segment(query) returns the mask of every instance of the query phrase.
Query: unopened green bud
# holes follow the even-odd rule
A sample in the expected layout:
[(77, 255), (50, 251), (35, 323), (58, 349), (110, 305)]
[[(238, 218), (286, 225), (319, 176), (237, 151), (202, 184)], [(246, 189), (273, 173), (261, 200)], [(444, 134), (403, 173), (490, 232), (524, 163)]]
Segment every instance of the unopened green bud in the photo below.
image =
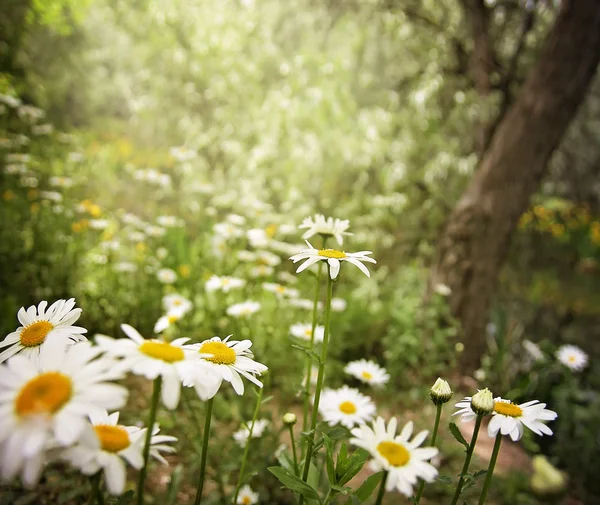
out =
[(448, 382), (440, 378), (438, 378), (430, 390), (430, 397), (432, 401), (436, 405), (441, 405), (449, 401), (453, 394)]
[(285, 413), (283, 417), (283, 421), (286, 426), (292, 426), (297, 422), (297, 418), (295, 414), (291, 413)]
[(547, 498), (555, 496), (559, 496), (565, 491), (567, 482), (565, 474), (553, 466), (545, 456), (538, 455), (533, 458), (532, 464), (534, 472), (531, 478), (531, 486), (533, 491), (538, 497)]
[(479, 391), (472, 397), (471, 402), (471, 408), (477, 415), (484, 416), (492, 413), (494, 409), (494, 402), (492, 392), (486, 388)]

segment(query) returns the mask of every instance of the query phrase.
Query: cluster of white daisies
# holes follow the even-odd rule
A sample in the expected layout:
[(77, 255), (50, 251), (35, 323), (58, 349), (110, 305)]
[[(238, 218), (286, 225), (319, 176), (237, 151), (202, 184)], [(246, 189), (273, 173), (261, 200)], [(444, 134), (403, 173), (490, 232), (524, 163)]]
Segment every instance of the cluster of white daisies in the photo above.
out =
[[(126, 404), (128, 393), (126, 388), (116, 383), (129, 372), (153, 380), (160, 379), (162, 404), (169, 410), (178, 406), (182, 386), (193, 387), (202, 401), (211, 398), (218, 392), (223, 380), (230, 382), (238, 395), (244, 392), (244, 378), (262, 387), (257, 377), (267, 370), (266, 366), (253, 360), (250, 340), (236, 341), (214, 337), (201, 343), (189, 344), (187, 338), (179, 338), (169, 342), (156, 339), (145, 339), (131, 326), (124, 324), (122, 328), (128, 338), (118, 340), (102, 335), (96, 336), (96, 346), (85, 338), (86, 329), (73, 325), (80, 317), (81, 309), (75, 307), (74, 299), (57, 301), (49, 306), (45, 300), (27, 309), (21, 307), (17, 316), (21, 325), (1, 342), (0, 367), (0, 471), (3, 479), (8, 481), (20, 474), (24, 484), (30, 487), (37, 483), (46, 462), (61, 460), (69, 463), (86, 475), (94, 475), (102, 471), (110, 494), (122, 494), (126, 479), (126, 462), (138, 470), (144, 466), (143, 450), (146, 438), (150, 437), (149, 454), (161, 462), (166, 462), (161, 453), (171, 453), (175, 449), (167, 444), (177, 441), (175, 437), (160, 435), (158, 425), (152, 426), (150, 436), (144, 427), (118, 425), (119, 410)], [(187, 303), (178, 297), (164, 299), (167, 311), (189, 311)]]

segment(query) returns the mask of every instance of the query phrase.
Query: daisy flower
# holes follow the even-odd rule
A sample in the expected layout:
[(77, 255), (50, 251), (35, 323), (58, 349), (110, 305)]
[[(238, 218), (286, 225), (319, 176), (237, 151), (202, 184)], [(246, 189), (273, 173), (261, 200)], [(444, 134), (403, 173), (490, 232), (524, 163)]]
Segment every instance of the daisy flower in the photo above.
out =
[(238, 317), (247, 317), (261, 309), (261, 303), (249, 300), (241, 303), (235, 304), (227, 308), (226, 313), (231, 316)]
[(157, 334), (162, 332), (178, 321), (183, 317), (184, 313), (177, 309), (173, 309), (165, 315), (160, 317), (155, 324), (153, 332)]
[(14, 356), (4, 365), (0, 365), (0, 464), (2, 476), (5, 480), (13, 479), (22, 469), (24, 485), (31, 486), (38, 481), (44, 459), (44, 452), (49, 445), (66, 446), (74, 443), (84, 430), (88, 414), (121, 407), (125, 404), (128, 392), (126, 388), (106, 381), (123, 378), (114, 361), (105, 357), (98, 358), (102, 351), (86, 342), (71, 346), (59, 341), (50, 341), (40, 349), (39, 359), (32, 360), (20, 355)]
[[(310, 340), (312, 332), (312, 324), (310, 323), (302, 324), (304, 323), (298, 323), (290, 326), (290, 332), (292, 336), (306, 340)], [(324, 335), (324, 326), (320, 325), (315, 326), (314, 342), (322, 342)]]
[(564, 365), (574, 371), (581, 371), (587, 366), (588, 360), (588, 355), (578, 347), (573, 345), (563, 345), (557, 349), (556, 355), (557, 359)]
[(217, 376), (217, 391), (223, 379), (230, 382), (238, 395), (242, 395), (244, 391), (244, 384), (241, 375), (261, 388), (263, 384), (254, 376), (264, 373), (268, 368), (264, 365), (253, 360), (253, 355), (249, 348), (253, 345), (250, 340), (236, 341), (229, 341), (230, 335), (223, 340), (216, 336), (201, 343), (185, 346), (187, 348), (198, 352), (203, 360), (207, 365), (212, 376)]
[(253, 491), (249, 485), (245, 485), (240, 488), (237, 501), (237, 505), (254, 505), (258, 503), (259, 498), (259, 494)]
[(313, 301), (306, 299), (293, 299), (289, 300), (289, 305), (307, 310), (312, 310), (314, 305)]
[[(494, 409), (495, 401), (492, 396), (492, 394), (487, 388), (483, 390), (479, 390), (473, 397), (466, 397), (454, 406), (459, 409), (452, 415), (461, 415), (461, 422), (469, 422), (475, 420), (478, 414), (483, 415), (487, 415), (492, 413)], [(473, 405), (475, 402), (475, 409), (473, 409)]]
[(262, 285), (263, 289), (270, 292), (275, 293), (278, 298), (288, 297), (291, 298), (295, 298), (299, 296), (299, 291), (296, 289), (287, 287), (277, 283), (263, 283)]
[(163, 297), (162, 302), (164, 310), (168, 313), (174, 310), (182, 313), (182, 315), (188, 312), (192, 309), (192, 304), (190, 300), (176, 293), (172, 293)]
[(75, 300), (72, 298), (68, 300), (58, 300), (46, 309), (48, 301), (41, 301), (38, 306), (32, 305), (26, 311), (23, 306), (18, 312), (17, 317), (22, 326), (18, 327), (15, 331), (7, 335), (5, 339), (0, 343), (0, 348), (6, 348), (0, 355), (0, 364), (18, 352), (30, 359), (39, 355), (41, 345), (46, 341), (55, 340), (68, 344), (87, 340), (82, 334), (88, 331), (84, 328), (71, 325), (81, 316), (81, 308), (75, 308)]
[(205, 284), (205, 288), (207, 292), (213, 292), (219, 290), (226, 293), (230, 292), (233, 289), (238, 289), (244, 286), (247, 282), (243, 279), (226, 276), (218, 277), (220, 276), (212, 275)]
[[(126, 481), (126, 470), (125, 461), (138, 470), (144, 465), (143, 452), (147, 428), (142, 428), (135, 426), (124, 426), (118, 424), (119, 415), (118, 411), (109, 415), (107, 410), (90, 415), (91, 424), (86, 429), (77, 443), (63, 451), (62, 457), (86, 475), (95, 475), (99, 470), (103, 471), (108, 492), (113, 495), (119, 495), (123, 493)], [(155, 425), (150, 444), (150, 455), (162, 462), (168, 464), (160, 452), (174, 452), (174, 448), (164, 444), (177, 441), (176, 437), (164, 436), (157, 435), (159, 428)]]
[[(250, 434), (250, 430), (251, 422), (244, 424), (240, 430), (236, 431), (233, 435), (234, 440), (242, 447), (245, 447)], [(269, 425), (269, 421), (265, 419), (259, 419), (255, 421), (254, 427), (252, 431), (252, 438), (260, 438), (263, 434)]]
[(346, 231), (349, 227), (349, 220), (345, 220), (335, 219), (331, 217), (325, 218), (325, 216), (321, 214), (316, 214), (314, 218), (309, 216), (304, 219), (301, 225), (299, 225), (299, 229), (308, 229), (302, 236), (303, 239), (308, 239), (317, 234), (322, 235), (326, 237), (333, 236), (341, 246), (343, 243), (343, 237), (346, 235), (351, 235), (353, 234)]
[(349, 428), (362, 424), (372, 420), (376, 410), (375, 404), (372, 402), (371, 398), (362, 394), (356, 389), (344, 385), (341, 389), (335, 390), (324, 388), (319, 406), (319, 411), (325, 420), (329, 425), (333, 426), (339, 423)]
[(261, 277), (269, 277), (273, 275), (274, 271), (273, 267), (262, 265), (262, 264), (252, 268), (250, 271), (250, 276), (254, 278)]
[(168, 268), (164, 268), (157, 271), (157, 279), (163, 284), (173, 284), (177, 279), (177, 275), (175, 271)]
[(340, 270), (341, 262), (346, 261), (356, 266), (368, 277), (370, 277), (370, 272), (362, 262), (376, 263), (375, 259), (368, 257), (373, 252), (367, 251), (360, 251), (356, 253), (348, 253), (333, 249), (316, 249), (307, 241), (309, 248), (304, 250), (298, 254), (294, 255), (289, 258), (295, 263), (302, 260), (307, 260), (297, 268), (296, 273), (299, 273), (320, 261), (326, 261), (329, 267), (329, 272), (332, 279), (335, 279), (338, 275)]
[(438, 449), (433, 447), (419, 448), (427, 436), (428, 431), (421, 431), (410, 441), (413, 430), (413, 421), (408, 422), (401, 431), (399, 435), (396, 435), (397, 421), (395, 417), (391, 418), (386, 429), (384, 419), (379, 416), (371, 428), (365, 424), (351, 430), (352, 437), (350, 443), (367, 450), (374, 458), (370, 463), (371, 469), (376, 472), (384, 470), (388, 472), (385, 490), (390, 491), (397, 490), (408, 497), (412, 496), (414, 486), (420, 478), (427, 482), (432, 482), (438, 474), (437, 469), (426, 461), (438, 455)]
[(121, 369), (129, 371), (136, 375), (141, 375), (152, 381), (162, 375), (161, 397), (163, 405), (170, 410), (176, 408), (179, 402), (181, 382), (195, 386), (197, 393), (202, 400), (207, 400), (216, 394), (220, 381), (211, 372), (202, 360), (198, 360), (194, 353), (182, 346), (190, 339), (186, 338), (179, 338), (169, 342), (156, 339), (144, 339), (135, 328), (125, 323), (120, 326), (129, 339), (116, 339), (100, 335), (96, 337), (96, 344), (110, 356), (121, 359), (119, 364)]
[(345, 372), (363, 382), (373, 386), (381, 386), (388, 382), (390, 377), (384, 368), (379, 366), (377, 363), (363, 359), (351, 362), (349, 362), (344, 369)]
[(233, 224), (226, 222), (218, 223), (213, 226), (214, 232), (220, 237), (224, 239), (236, 238), (243, 236), (244, 233), (242, 229), (238, 227)]
[(491, 420), (488, 425), (488, 435), (495, 438), (499, 431), (503, 435), (510, 435), (511, 439), (516, 442), (522, 437), (524, 431), (523, 426), (525, 426), (535, 433), (540, 436), (553, 434), (552, 430), (541, 421), (551, 421), (557, 419), (557, 413), (546, 408), (546, 403), (540, 403), (536, 400), (517, 405), (508, 400), (497, 397), (494, 401), (494, 409)]
[(333, 297), (331, 301), (331, 310), (335, 312), (341, 312), (345, 310), (347, 306), (347, 301), (341, 298), (337, 298)]

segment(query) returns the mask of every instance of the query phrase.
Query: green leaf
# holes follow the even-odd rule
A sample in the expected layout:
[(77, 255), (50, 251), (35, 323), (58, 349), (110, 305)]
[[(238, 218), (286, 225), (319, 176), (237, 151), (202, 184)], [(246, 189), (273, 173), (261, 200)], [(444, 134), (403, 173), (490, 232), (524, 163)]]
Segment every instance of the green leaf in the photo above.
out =
[(338, 484), (344, 485), (349, 481), (361, 470), (369, 456), (369, 453), (363, 449), (357, 449), (352, 455), (343, 466), (343, 473), (338, 479)]
[(134, 496), (134, 490), (130, 490), (121, 495), (116, 503), (116, 505), (127, 505), (132, 501)]
[(451, 433), (455, 439), (465, 447), (465, 450), (467, 450), (469, 446), (468, 442), (465, 439), (462, 435), (459, 429), (455, 423), (451, 422), (450, 424), (449, 422), (449, 428)]
[(319, 355), (314, 351), (306, 347), (299, 344), (291, 344), (291, 347), (302, 351), (313, 361), (318, 365), (322, 364), (321, 363), (321, 359)]
[(285, 451), (281, 451), (277, 457), (277, 459), (280, 465), (291, 473), (294, 473), (294, 466), (293, 461), (291, 457), (288, 452), (284, 450)]
[(178, 464), (175, 468), (171, 475), (170, 481), (168, 487), (164, 503), (167, 505), (173, 505), (176, 501), (178, 492), (182, 482), (183, 478), (183, 464)]
[(340, 465), (344, 465), (346, 461), (348, 456), (347, 445), (344, 441), (340, 448), (340, 450), (338, 454), (337, 463), (338, 467)]
[(343, 439), (348, 437), (348, 429), (342, 426), (336, 426), (332, 428), (332, 429), (327, 432), (327, 436), (332, 440), (338, 440)]
[(438, 475), (436, 478), (436, 479), (444, 484), (449, 485), (453, 484), (451, 483), (453, 482), (451, 477), (447, 476)]
[(352, 489), (345, 486), (333, 485), (332, 484), (331, 489), (344, 495), (347, 495), (351, 493), (352, 491)]
[(261, 404), (263, 404), (267, 403), (273, 399), (275, 397), (271, 395), (272, 396), (269, 396), (265, 398), (261, 401)]
[(284, 468), (280, 467), (269, 467), (268, 470), (287, 488), (307, 498), (317, 500), (320, 504), (321, 502), (319, 495), (315, 489)]
[(323, 436), (324, 444), (326, 448), (326, 466), (329, 483), (333, 487), (334, 484), (336, 484), (336, 476), (333, 458), (333, 453), (334, 449), (332, 440), (325, 434)]
[(383, 476), (383, 472), (379, 472), (368, 477), (362, 484), (354, 493), (360, 502), (365, 502), (370, 496), (377, 487), (381, 480)]

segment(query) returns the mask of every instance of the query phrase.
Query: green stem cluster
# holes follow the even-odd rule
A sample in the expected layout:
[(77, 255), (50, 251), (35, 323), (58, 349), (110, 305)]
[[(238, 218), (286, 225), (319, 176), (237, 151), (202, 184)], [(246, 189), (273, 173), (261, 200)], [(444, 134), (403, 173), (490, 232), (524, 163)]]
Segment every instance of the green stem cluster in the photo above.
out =
[(460, 476), (451, 505), (456, 505), (460, 496), (463, 487), (465, 482), (465, 476), (468, 470), (472, 456), (477, 440), (480, 427), (483, 417), (482, 415), (477, 415), (471, 441), (468, 447), (465, 460)]
[(156, 417), (162, 384), (162, 376), (158, 376), (154, 381), (153, 392), (149, 417), (143, 453), (143, 459), (144, 463), (138, 477), (137, 496), (137, 505), (143, 505), (144, 499), (143, 493), (149, 459), (150, 446), (151, 442), (153, 428), (156, 420)]

